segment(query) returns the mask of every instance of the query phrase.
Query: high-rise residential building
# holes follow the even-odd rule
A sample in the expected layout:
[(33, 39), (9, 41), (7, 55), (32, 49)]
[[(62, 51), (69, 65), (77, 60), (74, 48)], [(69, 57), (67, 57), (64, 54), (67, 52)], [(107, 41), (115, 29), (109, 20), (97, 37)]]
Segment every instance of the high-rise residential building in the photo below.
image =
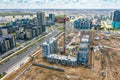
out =
[(5, 40), (6, 45), (7, 45), (9, 51), (9, 47), (11, 49), (15, 47), (16, 45), (15, 37), (13, 35), (9, 34), (7, 35), (2, 36)]
[(41, 29), (42, 28), (38, 27), (34, 26), (36, 27), (32, 27), (32, 37), (35, 37), (41, 34)]
[(119, 10), (115, 10), (117, 11), (114, 11), (113, 17), (113, 21), (112, 24), (113, 28), (115, 28), (119, 29), (120, 27), (120, 11)]
[(16, 41), (14, 36), (12, 35), (8, 35), (9, 40), (10, 44), (10, 47), (11, 49), (15, 47), (16, 45)]
[(2, 33), (3, 35), (7, 35), (8, 34), (8, 30), (6, 29), (2, 29)]
[(5, 52), (6, 52), (5, 39), (0, 37), (0, 55), (4, 53)]
[(17, 39), (21, 39), (24, 40), (25, 38), (25, 32), (23, 32), (17, 31), (16, 34)]
[(79, 29), (91, 29), (92, 28), (92, 24), (91, 20), (87, 19), (80, 19), (82, 18), (79, 19), (74, 21), (74, 28)]
[(41, 27), (38, 27), (39, 32), (39, 36), (42, 32)]
[(120, 22), (120, 11), (119, 10), (115, 10), (117, 11), (114, 11), (113, 20), (115, 22)]
[(0, 41), (0, 51), (1, 53), (0, 54), (2, 54), (7, 51), (14, 48), (16, 45), (16, 41), (14, 36), (10, 34), (9, 35), (5, 35), (1, 36)]
[(8, 29), (6, 28), (1, 28), (0, 30), (2, 35), (7, 35), (8, 33)]
[(42, 46), (43, 57), (47, 57), (47, 55), (55, 53), (55, 52), (57, 49), (57, 42), (56, 38), (51, 38), (51, 39), (43, 43)]
[(46, 25), (41, 26), (41, 28), (42, 32), (41, 30), (42, 33), (46, 31)]
[(51, 14), (53, 13), (49, 14), (49, 19), (52, 25), (53, 24), (55, 23), (55, 14)]
[(6, 51), (10, 50), (10, 41), (7, 37), (5, 40)]
[(33, 26), (35, 27), (26, 27), (25, 30), (26, 39), (31, 39), (35, 37), (36, 37), (41, 34), (41, 27)]
[(32, 27), (32, 37), (35, 37), (39, 35), (38, 28), (36, 27)]
[(113, 16), (113, 15), (112, 11), (109, 15), (110, 19), (111, 21)]
[(16, 31), (17, 29), (18, 31), (18, 27), (13, 27), (15, 26), (6, 25), (8, 26), (2, 26), (0, 27), (0, 31), (2, 35), (7, 35), (12, 33)]
[(0, 37), (2, 34), (2, 32), (0, 28)]
[(83, 51), (79, 50), (76, 54), (76, 58), (78, 63), (85, 64), (86, 64), (89, 58), (89, 52), (85, 51)]
[(46, 28), (45, 30), (45, 21), (46, 23), (45, 18), (45, 12), (40, 12), (42, 11), (38, 12), (37, 13), (37, 26), (40, 27), (41, 27), (42, 32), (45, 32)]
[(27, 28), (25, 29), (26, 39), (32, 39), (32, 29), (31, 28)]
[(10, 24), (12, 26), (21, 26), (25, 27), (29, 25), (30, 25), (30, 20), (28, 19), (18, 19), (15, 21), (11, 21)]

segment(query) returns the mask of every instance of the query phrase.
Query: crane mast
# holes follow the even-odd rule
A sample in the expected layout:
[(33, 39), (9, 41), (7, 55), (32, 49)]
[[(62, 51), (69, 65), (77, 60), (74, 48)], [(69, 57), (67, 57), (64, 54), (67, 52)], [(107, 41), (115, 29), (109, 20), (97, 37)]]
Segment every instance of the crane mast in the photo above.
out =
[(64, 18), (64, 43), (63, 47), (64, 51), (64, 54), (66, 54), (66, 18)]

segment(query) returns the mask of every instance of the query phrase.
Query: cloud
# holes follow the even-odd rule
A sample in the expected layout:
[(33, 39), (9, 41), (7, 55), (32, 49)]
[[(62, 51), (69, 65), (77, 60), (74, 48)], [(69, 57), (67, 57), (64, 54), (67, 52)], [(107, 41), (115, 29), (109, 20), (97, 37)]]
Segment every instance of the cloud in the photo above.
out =
[(56, 8), (67, 9), (72, 8), (76, 9), (87, 8), (92, 8), (92, 9), (96, 8), (94, 9), (99, 8), (104, 8), (102, 9), (110, 8), (108, 9), (113, 8), (111, 9), (116, 8), (118, 8), (116, 9), (120, 8), (120, 0), (0, 0), (0, 6), (1, 6), (0, 8), (3, 9), (7, 9), (11, 8), (15, 9), (20, 8), (22, 9), (27, 8), (31, 9), (36, 8), (40, 9), (49, 8)]

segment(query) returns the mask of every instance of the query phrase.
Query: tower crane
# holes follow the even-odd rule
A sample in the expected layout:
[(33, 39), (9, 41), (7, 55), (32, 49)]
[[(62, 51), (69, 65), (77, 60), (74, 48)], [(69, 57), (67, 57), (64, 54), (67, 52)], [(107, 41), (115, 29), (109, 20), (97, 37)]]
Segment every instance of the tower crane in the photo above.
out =
[(64, 34), (63, 33), (64, 38), (63, 45), (64, 43), (63, 48), (63, 52), (61, 53), (66, 54), (66, 21), (68, 18), (67, 19), (66, 15), (63, 16), (65, 17), (55, 22), (59, 23), (63, 22)]
[(90, 61), (91, 65), (93, 65), (94, 68), (94, 60), (93, 55), (94, 57), (93, 51), (94, 39), (94, 27), (92, 27), (91, 34), (91, 46), (90, 44), (91, 52)]

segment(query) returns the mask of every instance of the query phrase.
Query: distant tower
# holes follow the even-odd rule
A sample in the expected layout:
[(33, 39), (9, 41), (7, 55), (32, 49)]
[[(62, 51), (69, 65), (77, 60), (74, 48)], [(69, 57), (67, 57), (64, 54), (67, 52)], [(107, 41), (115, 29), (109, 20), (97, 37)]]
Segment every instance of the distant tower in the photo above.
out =
[(26, 35), (26, 39), (32, 39), (32, 33), (33, 35), (32, 30), (31, 28), (26, 28), (25, 31)]
[(114, 11), (113, 17), (113, 21), (112, 24), (113, 28), (118, 28), (116, 29), (120, 28), (120, 11), (119, 10), (115, 10), (117, 11)]
[(55, 14), (51, 14), (53, 13), (49, 14), (49, 18), (52, 22), (52, 24), (55, 24)]
[(7, 51), (14, 48), (16, 45), (16, 41), (14, 36), (10, 34), (8, 35), (4, 35), (0, 37), (0, 54), (2, 54)]
[(2, 35), (8, 35), (8, 29), (7, 28), (4, 28), (0, 29)]
[(45, 12), (40, 12), (42, 11), (38, 12), (37, 13), (37, 25), (39, 28), (40, 26), (42, 31), (40, 32), (45, 32), (46, 28), (45, 30)]
[(116, 22), (120, 22), (120, 11), (119, 10), (115, 10), (117, 11), (114, 11), (113, 21)]

